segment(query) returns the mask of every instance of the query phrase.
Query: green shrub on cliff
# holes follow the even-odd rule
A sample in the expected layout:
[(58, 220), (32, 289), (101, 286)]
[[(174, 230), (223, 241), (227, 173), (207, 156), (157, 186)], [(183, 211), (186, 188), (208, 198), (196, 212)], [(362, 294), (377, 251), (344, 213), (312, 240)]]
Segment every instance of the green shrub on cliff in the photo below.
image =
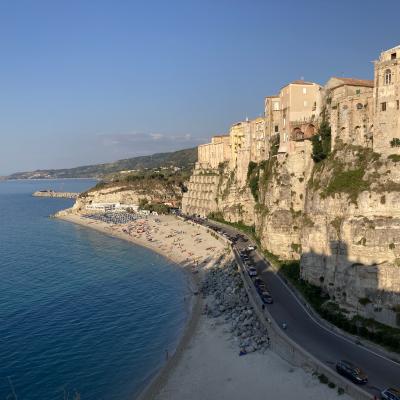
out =
[(319, 162), (325, 159), (331, 151), (331, 130), (330, 126), (328, 122), (324, 120), (321, 124), (319, 128), (318, 134), (312, 137), (312, 157), (315, 162)]
[(252, 161), (250, 161), (248, 165), (247, 178), (248, 184), (254, 199), (257, 203), (258, 200), (259, 184), (259, 178), (260, 168), (258, 164)]

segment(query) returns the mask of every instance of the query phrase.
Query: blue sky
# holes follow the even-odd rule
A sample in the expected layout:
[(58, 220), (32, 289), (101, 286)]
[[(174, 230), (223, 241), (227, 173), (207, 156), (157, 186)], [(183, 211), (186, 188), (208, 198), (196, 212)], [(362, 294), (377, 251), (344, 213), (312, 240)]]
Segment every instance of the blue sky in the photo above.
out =
[(233, 122), (262, 114), (264, 97), (277, 92), (285, 83), (302, 77), (323, 84), (332, 75), (373, 78), (373, 67), (371, 61), (377, 58), (380, 51), (400, 44), (400, 1), (340, 0), (265, 1), (252, 0), (152, 1), (0, 0), (0, 175), (22, 170), (69, 167), (194, 146), (208, 140), (211, 135), (227, 132)]

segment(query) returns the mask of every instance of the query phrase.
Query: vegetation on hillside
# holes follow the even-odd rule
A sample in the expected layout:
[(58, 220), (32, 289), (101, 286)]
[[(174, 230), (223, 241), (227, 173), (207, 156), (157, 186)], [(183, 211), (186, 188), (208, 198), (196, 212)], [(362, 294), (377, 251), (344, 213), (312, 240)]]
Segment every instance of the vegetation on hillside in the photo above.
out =
[(173, 152), (163, 153), (159, 153), (147, 156), (143, 156), (126, 159), (110, 163), (91, 165), (67, 169), (60, 169), (38, 170), (30, 172), (22, 172), (13, 174), (7, 177), (9, 179), (21, 179), (44, 178), (48, 179), (63, 178), (102, 178), (108, 175), (122, 171), (154, 169), (164, 167), (175, 167), (183, 169), (188, 169), (192, 168), (197, 160), (197, 148), (191, 148)]
[(147, 210), (151, 212), (156, 212), (159, 214), (169, 214), (170, 212), (170, 208), (167, 204), (149, 202), (147, 199), (144, 198), (139, 200), (139, 209), (142, 210)]
[(312, 157), (315, 162), (319, 162), (325, 159), (329, 154), (331, 150), (331, 128), (329, 124), (326, 120), (323, 120), (320, 126), (317, 135), (312, 136)]
[(270, 155), (268, 159), (262, 161), (258, 164), (252, 161), (249, 162), (247, 174), (247, 182), (252, 194), (254, 199), (257, 203), (261, 200), (260, 195), (260, 189), (266, 189), (273, 175), (273, 168), (276, 162), (276, 156), (278, 152), (279, 144), (279, 135), (277, 135), (272, 139), (271, 144)]
[[(376, 171), (383, 164), (380, 160), (380, 154), (373, 152), (372, 149), (359, 146), (347, 145), (338, 140), (334, 151), (327, 156), (325, 160), (315, 165), (308, 187), (315, 191), (319, 191), (322, 199), (336, 194), (343, 193), (348, 195), (350, 202), (355, 203), (360, 193), (366, 190), (370, 190), (374, 184), (374, 189), (390, 189), (388, 180), (385, 184), (380, 181), (381, 177)], [(394, 183), (392, 190), (397, 190)]]
[(89, 194), (98, 190), (115, 188), (114, 192), (119, 192), (127, 190), (133, 190), (140, 194), (146, 194), (151, 195), (154, 193), (164, 192), (170, 200), (179, 201), (183, 193), (187, 192), (186, 183), (189, 179), (191, 171), (188, 169), (163, 168), (159, 169), (145, 170), (136, 172), (113, 174), (108, 176), (86, 192), (81, 193), (80, 197), (85, 197)]

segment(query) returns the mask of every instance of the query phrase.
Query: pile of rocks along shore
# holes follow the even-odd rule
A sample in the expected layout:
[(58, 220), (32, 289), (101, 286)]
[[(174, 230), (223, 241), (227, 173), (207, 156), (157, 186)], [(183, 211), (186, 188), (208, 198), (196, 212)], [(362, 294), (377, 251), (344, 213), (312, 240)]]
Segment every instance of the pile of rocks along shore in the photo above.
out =
[(265, 351), (269, 345), (269, 339), (267, 330), (258, 319), (250, 303), (240, 275), (237, 269), (236, 263), (232, 262), (224, 265), (216, 264), (207, 270), (202, 285), (201, 290), (203, 297), (208, 299), (204, 308), (204, 313), (210, 317), (223, 319), (229, 326), (229, 330), (238, 342), (241, 351), (247, 353), (258, 351)]

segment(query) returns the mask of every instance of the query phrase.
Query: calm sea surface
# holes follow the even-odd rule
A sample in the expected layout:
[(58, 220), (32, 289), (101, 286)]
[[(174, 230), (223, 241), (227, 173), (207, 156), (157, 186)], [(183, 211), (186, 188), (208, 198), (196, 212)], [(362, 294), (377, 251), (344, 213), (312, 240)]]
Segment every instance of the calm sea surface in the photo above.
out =
[(56, 190), (81, 191), (93, 185), (94, 181), (80, 180), (59, 181), (26, 181), (0, 182), (0, 400), (8, 399), (14, 388), (19, 400), (65, 399), (64, 390), (72, 398), (76, 390), (83, 400), (133, 399), (165, 359), (165, 350), (174, 348), (187, 316), (186, 308), (183, 299), (188, 290), (187, 279), (180, 269), (166, 259), (148, 250), (60, 220), (48, 218), (50, 214), (72, 205), (74, 201), (65, 199), (35, 198), (30, 195), (35, 190), (51, 188)]

